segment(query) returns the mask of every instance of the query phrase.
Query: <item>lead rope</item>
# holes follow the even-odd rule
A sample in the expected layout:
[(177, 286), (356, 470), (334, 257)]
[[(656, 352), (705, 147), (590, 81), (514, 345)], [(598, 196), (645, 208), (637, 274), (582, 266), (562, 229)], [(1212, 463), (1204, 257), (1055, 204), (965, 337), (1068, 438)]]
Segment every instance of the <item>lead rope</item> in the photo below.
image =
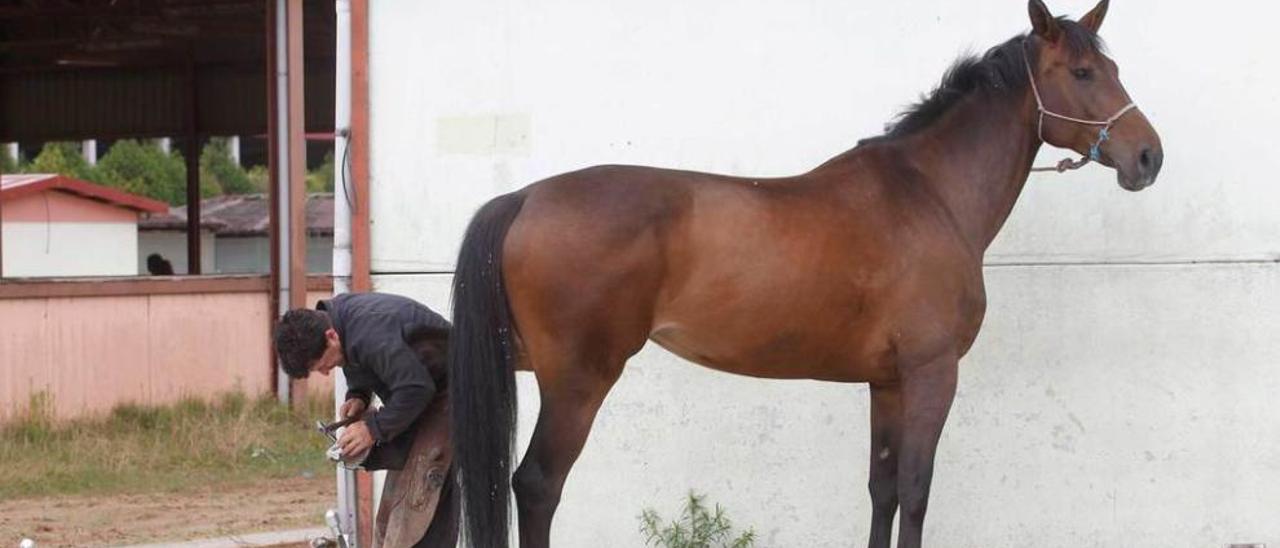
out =
[(1049, 110), (1044, 107), (1025, 49), (1024, 50), (1024, 64), (1037, 105), (1038, 117), (1037, 136), (1043, 143), (1043, 120), (1046, 115), (1066, 121), (1086, 125), (1098, 125), (1103, 126), (1099, 131), (1097, 140), (1091, 145), (1088, 155), (1081, 157), (1078, 161), (1067, 158), (1058, 162), (1056, 166), (1032, 167), (1031, 172), (1041, 172), (1054, 171), (1059, 173), (1080, 168), (1092, 161), (1100, 161), (1100, 148), (1103, 142), (1109, 140), (1109, 131), (1114, 123), (1126, 113), (1136, 108), (1136, 103), (1130, 102), (1105, 121), (1081, 119), (1063, 115)]

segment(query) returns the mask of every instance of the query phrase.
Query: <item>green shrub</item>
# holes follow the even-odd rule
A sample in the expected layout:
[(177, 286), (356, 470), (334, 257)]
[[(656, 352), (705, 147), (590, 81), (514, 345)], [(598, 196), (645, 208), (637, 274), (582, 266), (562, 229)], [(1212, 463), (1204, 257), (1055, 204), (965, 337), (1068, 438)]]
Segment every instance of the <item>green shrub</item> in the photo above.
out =
[(247, 170), (247, 177), (256, 192), (266, 193), (269, 189), (270, 179), (267, 167), (263, 165), (256, 165)]
[(308, 192), (333, 192), (335, 187), (334, 180), (334, 176), (335, 164), (333, 152), (329, 151), (325, 156), (322, 164), (314, 170), (309, 171), (306, 177), (306, 186)]
[(646, 545), (665, 548), (746, 548), (754, 546), (755, 536), (754, 531), (750, 529), (735, 536), (733, 532), (733, 525), (720, 505), (716, 504), (712, 510), (707, 507), (704, 496), (691, 491), (688, 495), (681, 515), (677, 520), (665, 525), (657, 512), (651, 509), (645, 509), (640, 516), (641, 524), (641, 532), (646, 536)]

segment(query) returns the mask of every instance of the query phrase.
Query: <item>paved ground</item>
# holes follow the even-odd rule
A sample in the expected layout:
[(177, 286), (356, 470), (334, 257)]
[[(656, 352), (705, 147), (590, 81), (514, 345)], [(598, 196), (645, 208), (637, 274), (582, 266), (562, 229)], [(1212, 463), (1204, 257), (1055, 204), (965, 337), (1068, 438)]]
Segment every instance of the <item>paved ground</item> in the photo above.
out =
[(182, 541), (244, 535), (252, 533), (324, 527), (323, 512), (334, 505), (335, 481), (330, 475), (318, 477), (263, 481), (252, 485), (223, 488), (210, 487), (196, 492), (40, 498), (0, 501), (0, 546), (16, 546), (21, 538), (33, 538), (39, 548), (56, 546), (117, 545)]

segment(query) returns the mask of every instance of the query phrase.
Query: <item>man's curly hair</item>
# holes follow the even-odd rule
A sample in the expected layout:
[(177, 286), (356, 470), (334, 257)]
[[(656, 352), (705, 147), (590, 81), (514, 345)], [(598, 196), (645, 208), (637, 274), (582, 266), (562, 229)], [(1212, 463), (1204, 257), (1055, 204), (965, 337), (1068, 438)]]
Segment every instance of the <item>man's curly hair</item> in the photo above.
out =
[(295, 309), (287, 312), (279, 322), (275, 331), (275, 342), (277, 355), (286, 374), (295, 379), (303, 379), (309, 375), (309, 364), (322, 356), (327, 347), (325, 332), (332, 325), (329, 318), (324, 312), (308, 309)]

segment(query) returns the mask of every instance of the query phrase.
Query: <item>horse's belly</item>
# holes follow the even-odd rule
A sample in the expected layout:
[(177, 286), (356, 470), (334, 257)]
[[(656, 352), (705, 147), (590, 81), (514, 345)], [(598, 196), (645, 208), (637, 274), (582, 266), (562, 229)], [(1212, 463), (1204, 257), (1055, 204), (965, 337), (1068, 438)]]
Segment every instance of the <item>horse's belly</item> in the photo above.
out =
[(721, 371), (766, 378), (831, 380), (845, 382), (895, 382), (901, 359), (926, 359), (955, 346), (957, 334), (972, 331), (961, 320), (970, 316), (955, 306), (957, 290), (926, 283), (894, 283), (867, 287), (816, 278), (783, 280), (770, 285), (745, 283), (730, 289), (710, 285), (658, 309), (649, 338), (687, 360)]
[(811, 326), (793, 326), (789, 329), (759, 324), (752, 326), (723, 325), (704, 328), (671, 321), (658, 323), (650, 334), (650, 339), (682, 358), (715, 370), (756, 377), (783, 379), (812, 379), (848, 382), (866, 382), (892, 379), (893, 368), (886, 343), (878, 345), (865, 336), (853, 333), (835, 337)]

